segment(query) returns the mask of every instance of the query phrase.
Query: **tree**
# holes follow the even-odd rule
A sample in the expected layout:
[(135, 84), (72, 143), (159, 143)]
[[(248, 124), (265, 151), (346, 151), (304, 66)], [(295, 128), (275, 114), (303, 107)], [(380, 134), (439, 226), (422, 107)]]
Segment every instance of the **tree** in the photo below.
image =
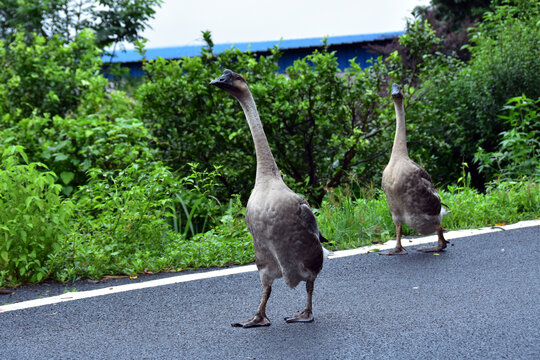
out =
[(491, 9), (491, 0), (432, 0), (430, 6), (417, 6), (413, 11), (413, 15), (422, 22), (427, 21), (441, 40), (442, 49), (441, 51), (448, 55), (456, 53), (461, 60), (468, 61), (470, 58), (470, 53), (463, 46), (469, 43), (470, 37), (467, 32), (467, 29), (477, 24), (482, 18), (483, 14)]
[(500, 115), (509, 99), (523, 95), (532, 100), (540, 98), (540, 91), (537, 85), (540, 81), (540, 37), (539, 8), (536, 0), (505, 1), (505, 3), (484, 14), (483, 21), (470, 30), (472, 44), (469, 48), (471, 59), (460, 66), (446, 69), (440, 68), (438, 75), (433, 71), (423, 72), (421, 77), (423, 97), (411, 111), (421, 124), (421, 130), (410, 135), (412, 140), (423, 134), (436, 134), (445, 144), (424, 142), (424, 152), (435, 155), (429, 167), (434, 169), (430, 174), (437, 182), (454, 182), (460, 175), (462, 162), (468, 163), (474, 186), (481, 188), (487, 180), (479, 171), (478, 164), (473, 162), (474, 154), (481, 148), (488, 153), (496, 152), (499, 147), (500, 134), (511, 130), (511, 126)]
[(35, 33), (49, 39), (57, 35), (67, 43), (71, 42), (83, 29), (88, 28), (93, 29), (96, 33), (96, 43), (101, 49), (124, 41), (133, 42), (141, 38), (139, 33), (148, 25), (148, 21), (155, 15), (155, 8), (161, 4), (162, 0), (3, 0), (0, 9), (0, 38), (9, 43), (13, 40), (15, 33), (22, 31), (29, 35)]

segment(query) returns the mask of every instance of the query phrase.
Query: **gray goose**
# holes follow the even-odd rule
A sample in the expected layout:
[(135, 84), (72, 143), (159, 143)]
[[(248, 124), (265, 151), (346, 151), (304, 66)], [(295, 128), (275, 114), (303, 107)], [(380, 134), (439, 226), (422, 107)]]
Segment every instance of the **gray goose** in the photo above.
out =
[(232, 324), (232, 326), (248, 328), (258, 326), (269, 326), (270, 322), (266, 314), (266, 307), (272, 288), (273, 281), (283, 276), (285, 283), (291, 288), (295, 288), (301, 280), (306, 282), (307, 302), (304, 311), (294, 316), (285, 318), (286, 322), (310, 322), (314, 320), (312, 312), (312, 297), (315, 280), (323, 265), (323, 249), (320, 242), (325, 240), (319, 232), (317, 222), (306, 200), (289, 189), (283, 181), (271, 151), (253, 98), (246, 81), (241, 75), (227, 69), (221, 76), (210, 83), (226, 91), (238, 100), (245, 114), (252, 136), (255, 148), (257, 164), (255, 185), (246, 207), (246, 222), (254, 241), (255, 260), (263, 288), (261, 301), (257, 311), (253, 317), (247, 320)]
[(433, 184), (430, 176), (423, 167), (417, 164), (409, 158), (407, 148), (405, 117), (402, 88), (397, 84), (392, 84), (392, 94), (396, 115), (396, 131), (391, 156), (388, 164), (384, 170), (382, 178), (382, 188), (385, 193), (396, 230), (397, 245), (394, 249), (383, 253), (388, 255), (401, 254), (408, 254), (401, 244), (402, 224), (406, 223), (409, 227), (422, 234), (438, 233), (438, 246), (434, 247), (421, 248), (420, 251), (431, 252), (443, 251), (449, 242), (444, 239), (441, 223), (442, 217), (449, 211), (441, 206), (441, 201), (436, 189)]

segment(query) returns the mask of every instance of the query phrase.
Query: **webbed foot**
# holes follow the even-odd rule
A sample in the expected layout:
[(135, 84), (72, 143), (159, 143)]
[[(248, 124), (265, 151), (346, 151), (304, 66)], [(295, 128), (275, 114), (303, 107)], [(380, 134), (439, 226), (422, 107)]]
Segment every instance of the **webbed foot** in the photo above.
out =
[(397, 247), (391, 250), (381, 251), (380, 250), (379, 254), (384, 255), (405, 255), (409, 253), (402, 247)]
[(250, 319), (240, 322), (236, 323), (232, 323), (231, 326), (236, 327), (241, 327), (246, 328), (255, 327), (270, 326), (271, 324), (270, 320), (265, 316), (267, 315), (256, 314), (255, 316)]
[(285, 318), (286, 323), (302, 322), (307, 323), (315, 321), (313, 316), (312, 311), (308, 310), (304, 310), (304, 311), (294, 316)]

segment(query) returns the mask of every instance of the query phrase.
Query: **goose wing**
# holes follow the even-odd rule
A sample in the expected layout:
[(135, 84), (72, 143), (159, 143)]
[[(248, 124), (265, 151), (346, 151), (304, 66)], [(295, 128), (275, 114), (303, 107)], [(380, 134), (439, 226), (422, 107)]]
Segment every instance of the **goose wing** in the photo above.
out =
[(316, 219), (309, 205), (306, 200), (299, 196), (298, 195), (299, 207), (299, 215), (300, 219), (304, 222), (306, 227), (313, 233), (318, 235), (319, 240), (321, 243), (329, 241), (321, 233), (318, 228), (318, 223), (317, 225)]
[(438, 215), (441, 211), (441, 201), (439, 196), (430, 176), (424, 168), (417, 164), (411, 161), (414, 165), (410, 178), (409, 185), (406, 190), (412, 197), (417, 209), (422, 213), (429, 215)]

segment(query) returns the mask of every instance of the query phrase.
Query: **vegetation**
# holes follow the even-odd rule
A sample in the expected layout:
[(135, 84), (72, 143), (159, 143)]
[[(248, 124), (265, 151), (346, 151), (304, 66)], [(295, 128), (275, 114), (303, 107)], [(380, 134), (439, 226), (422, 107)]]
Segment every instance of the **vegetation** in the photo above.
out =
[(55, 183), (55, 175), (42, 164), (38, 163), (29, 163), (26, 155), (20, 146), (15, 146), (7, 149), (3, 154), (1, 159), (0, 186), (1, 191), (0, 202), (0, 284), (27, 281), (37, 282), (43, 279), (49, 275), (47, 264), (49, 254), (60, 250), (59, 241), (69, 232), (70, 220), (73, 210), (73, 204), (68, 200), (63, 200), (60, 195), (61, 186)]
[[(274, 155), (288, 185), (306, 197), (316, 209), (319, 225), (333, 249), (343, 249), (393, 238), (395, 229), (383, 194), (379, 189), (380, 176), (389, 156), (394, 132), (394, 110), (387, 91), (392, 82), (404, 83), (410, 156), (428, 169), (438, 185), (444, 202), (453, 210), (442, 223), (449, 229), (477, 227), (540, 217), (538, 120), (539, 40), (538, 5), (532, 0), (494, 2), (482, 20), (470, 31), (469, 62), (452, 53), (426, 18), (412, 20), (400, 41), (403, 49), (375, 59), (370, 67), (363, 70), (354, 60), (344, 73), (338, 70), (335, 54), (324, 48), (297, 61), (282, 74), (278, 73), (279, 48), (262, 57), (232, 49), (215, 55), (210, 33), (203, 33), (207, 44), (201, 50), (201, 56), (173, 61), (145, 61), (146, 76), (127, 94), (101, 75), (103, 46), (123, 37), (132, 41), (139, 36), (104, 32), (95, 27), (96, 1), (58, 2), (17, 2), (21, 7), (12, 22), (3, 22), (0, 61), (0, 205), (0, 287), (52, 279), (68, 282), (82, 277), (99, 278), (108, 274), (130, 274), (253, 262), (253, 245), (244, 220), (244, 205), (254, 182), (255, 159), (251, 138), (240, 107), (233, 99), (207, 85), (226, 68), (232, 68), (246, 76), (257, 102)], [(121, 2), (126, 13), (141, 11), (140, 25), (152, 14), (148, 9), (160, 1), (130, 1)], [(13, 10), (13, 1), (0, 10), (0, 19)], [(65, 25), (50, 23), (54, 16), (65, 16)], [(81, 4), (81, 19), (74, 9)]]
[[(484, 193), (465, 185), (459, 186), (450, 186), (446, 189), (440, 189), (440, 195), (443, 201), (452, 211), (443, 218), (443, 226), (448, 230), (455, 230), (482, 227), (491, 225), (512, 223), (522, 220), (537, 219), (540, 211), (540, 185), (536, 182), (515, 182), (506, 182), (492, 183)], [(379, 189), (368, 189), (357, 195), (346, 187), (330, 193), (317, 213), (318, 222), (321, 231), (330, 241), (329, 249), (348, 249), (395, 238), (395, 228), (386, 201), (384, 193)], [(404, 225), (403, 235), (418, 235), (413, 230)]]
[(507, 105), (504, 106), (505, 113), (498, 116), (510, 126), (509, 130), (501, 132), (499, 140), (498, 150), (494, 152), (486, 152), (480, 145), (474, 159), (479, 165), (479, 170), (485, 173), (491, 178), (497, 178), (505, 180), (524, 178), (538, 179), (540, 176), (540, 165), (538, 160), (540, 156), (540, 142), (538, 135), (540, 128), (538, 121), (540, 117), (540, 99), (534, 101), (523, 95), (508, 100)]
[(211, 40), (206, 36), (208, 46), (203, 48), (201, 57), (187, 58), (171, 62), (160, 59), (146, 63), (147, 80), (139, 88), (136, 94), (139, 104), (137, 116), (146, 123), (156, 141), (155, 145), (167, 165), (184, 176), (191, 170), (185, 165), (196, 161), (203, 170), (212, 170), (215, 163), (224, 169), (219, 175), (220, 188), (217, 194), (222, 201), (235, 194), (240, 194), (245, 202), (248, 198), (255, 170), (255, 159), (250, 134), (241, 110), (235, 100), (207, 86), (209, 80), (226, 68), (232, 67), (247, 78), (266, 127), (266, 132), (277, 162), (289, 186), (304, 194), (313, 204), (320, 205), (328, 187), (336, 187), (347, 182), (350, 172), (368, 182), (379, 173), (372, 164), (383, 164), (384, 148), (388, 148), (392, 138), (386, 130), (393, 120), (386, 98), (388, 84), (398, 73), (393, 70), (399, 67), (399, 58), (395, 56), (375, 64), (366, 72), (353, 61), (350, 68), (343, 74), (339, 71), (335, 54), (322, 50), (297, 61), (287, 71), (287, 76), (277, 76), (279, 53), (275, 48), (270, 55), (256, 60), (254, 54), (230, 50), (217, 56), (213, 54)]
[(161, 0), (3, 0), (0, 9), (0, 39), (9, 41), (19, 33), (24, 33), (30, 36), (34, 33), (49, 39), (56, 37), (67, 43), (72, 42), (79, 34), (87, 29), (92, 29), (96, 35), (94, 39), (97, 45), (101, 48), (125, 41), (132, 42), (141, 38), (139, 34), (146, 26), (155, 13), (155, 7), (161, 4)]
[[(485, 152), (495, 152), (499, 144), (499, 137), (502, 132), (509, 131), (512, 125), (500, 116), (505, 110), (505, 105), (509, 99), (523, 95), (533, 101), (540, 98), (540, 90), (537, 85), (540, 80), (540, 58), (530, 54), (538, 54), (540, 50), (540, 25), (539, 21), (540, 9), (535, 1), (520, 0), (512, 4), (505, 2), (484, 15), (483, 21), (469, 31), (472, 35), (472, 45), (468, 47), (472, 57), (468, 63), (457, 63), (450, 72), (441, 67), (428, 65), (434, 69), (440, 69), (444, 71), (429, 71), (419, 78), (423, 85), (420, 92), (421, 97), (408, 113), (413, 115), (419, 123), (418, 131), (413, 135), (436, 134), (439, 141), (426, 143), (425, 152), (438, 155), (425, 160), (433, 178), (439, 182), (449, 184), (459, 177), (461, 162), (469, 163), (472, 179), (472, 184), (480, 189), (490, 178), (480, 171), (478, 162), (473, 161), (479, 145)], [(435, 59), (442, 57), (435, 55)], [(435, 146), (429, 149), (430, 144)]]

